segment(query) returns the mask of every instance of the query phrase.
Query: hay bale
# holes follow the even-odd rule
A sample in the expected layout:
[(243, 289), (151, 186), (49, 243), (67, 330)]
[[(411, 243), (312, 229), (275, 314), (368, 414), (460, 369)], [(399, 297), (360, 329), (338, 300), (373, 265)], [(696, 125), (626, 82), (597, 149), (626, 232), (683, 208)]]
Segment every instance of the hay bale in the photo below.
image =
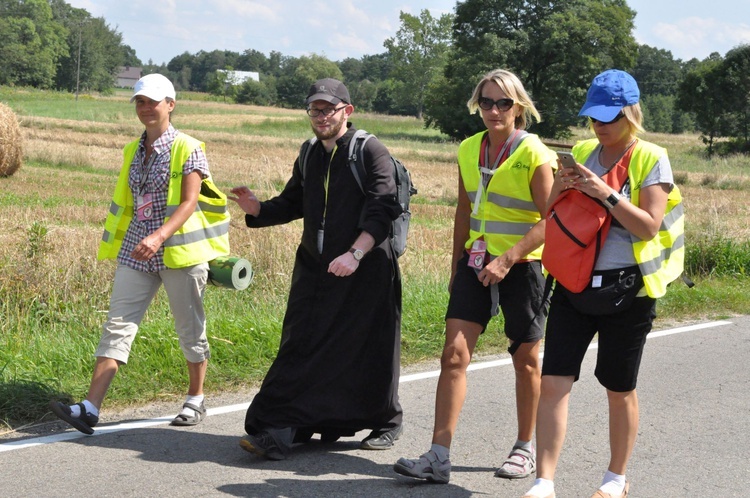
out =
[(21, 167), (23, 154), (22, 145), (22, 137), (16, 116), (12, 109), (4, 104), (0, 102), (0, 177), (7, 177), (12, 175)]

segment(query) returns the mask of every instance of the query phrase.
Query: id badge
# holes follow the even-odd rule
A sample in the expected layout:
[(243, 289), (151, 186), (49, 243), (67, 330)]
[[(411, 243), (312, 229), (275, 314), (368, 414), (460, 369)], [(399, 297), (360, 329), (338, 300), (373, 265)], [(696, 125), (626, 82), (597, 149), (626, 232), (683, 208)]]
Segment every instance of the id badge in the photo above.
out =
[(143, 195), (138, 195), (136, 200), (137, 212), (137, 220), (142, 221), (151, 220), (153, 213), (153, 205), (152, 194), (148, 193)]
[(477, 239), (473, 244), (469, 252), (469, 257), (468, 266), (472, 268), (479, 269), (483, 269), (487, 245), (485, 240)]

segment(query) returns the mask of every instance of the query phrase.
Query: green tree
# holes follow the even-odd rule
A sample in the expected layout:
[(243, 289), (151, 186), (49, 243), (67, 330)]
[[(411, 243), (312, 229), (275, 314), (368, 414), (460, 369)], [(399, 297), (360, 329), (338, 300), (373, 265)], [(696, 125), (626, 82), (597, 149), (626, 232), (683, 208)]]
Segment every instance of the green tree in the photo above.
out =
[(122, 35), (116, 29), (109, 26), (104, 18), (94, 18), (84, 9), (74, 8), (63, 0), (48, 0), (54, 19), (67, 29), (67, 44), (70, 50), (59, 60), (56, 78), (56, 88), (72, 91), (79, 89), (107, 92), (113, 88), (116, 74), (121, 66), (140, 66), (141, 62), (132, 48), (122, 43)]
[(644, 122), (646, 129), (657, 132), (672, 133), (681, 133), (691, 126), (691, 117), (675, 105), (677, 89), (683, 75), (683, 63), (679, 60), (675, 60), (670, 51), (656, 48), (645, 45), (639, 45), (636, 66), (632, 69), (632, 74), (638, 83), (641, 94), (641, 104), (644, 111)]
[(435, 19), (426, 8), (418, 17), (402, 12), (400, 14), (401, 25), (394, 38), (388, 38), (384, 43), (393, 63), (390, 76), (397, 82), (394, 98), (398, 105), (412, 107), (417, 118), (421, 119), (428, 86), (443, 71), (451, 38), (451, 27), (453, 16), (449, 14), (444, 14)]
[(68, 55), (60, 59), (59, 67), (56, 77), (56, 88), (72, 91), (92, 91), (107, 92), (112, 90), (119, 67), (125, 65), (126, 58), (121, 34), (107, 25), (104, 18), (90, 18), (86, 12), (81, 18), (68, 17), (60, 21), (67, 26), (69, 31), (68, 40), (70, 51)]
[(138, 58), (134, 49), (128, 45), (123, 44), (119, 47), (122, 53), (121, 65), (125, 66), (138, 67), (142, 67), (143, 65), (142, 61)]
[(251, 71), (261, 73), (268, 73), (269, 60), (263, 53), (253, 49), (247, 49), (237, 58), (236, 67), (237, 70), (246, 71)]
[(362, 57), (362, 74), (361, 78), (369, 80), (373, 82), (380, 82), (386, 80), (391, 73), (393, 66), (393, 61), (388, 52), (374, 55), (366, 55)]
[(714, 143), (717, 138), (727, 134), (724, 103), (724, 92), (722, 58), (718, 53), (712, 53), (708, 58), (701, 62), (693, 62), (680, 83), (677, 95), (677, 106), (683, 111), (693, 113), (698, 130), (702, 133), (701, 138), (706, 146), (709, 157), (714, 153)]
[(366, 79), (352, 82), (345, 78), (344, 80), (349, 91), (352, 102), (357, 108), (358, 110), (365, 111), (374, 111), (373, 103), (377, 94), (378, 89), (378, 85)]
[(237, 103), (245, 104), (265, 106), (275, 105), (277, 98), (275, 80), (274, 76), (269, 76), (261, 75), (260, 81), (248, 80), (243, 83), (238, 89), (235, 99)]
[(640, 100), (641, 106), (644, 116), (644, 126), (648, 131), (663, 133), (672, 133), (674, 123), (673, 116), (675, 108), (674, 103), (674, 96), (664, 95), (655, 95), (647, 96), (642, 93)]
[(468, 114), (465, 104), (482, 75), (495, 68), (506, 68), (517, 74), (542, 114), (543, 121), (531, 129), (545, 137), (566, 136), (571, 125), (578, 123), (577, 113), (585, 99), (586, 90), (594, 76), (603, 70), (614, 67), (626, 70), (633, 68), (637, 44), (632, 36), (634, 13), (623, 0), (559, 0), (555, 2), (542, 2), (522, 0), (467, 0), (457, 4), (453, 32), (453, 47), (442, 80), (431, 86), (425, 109), (427, 122), (455, 138), (463, 138), (481, 129), (481, 120)]
[(26, 85), (44, 88), (49, 88), (53, 86), (59, 60), (67, 53), (68, 49), (65, 39), (67, 34), (65, 27), (53, 19), (52, 9), (46, 0), (0, 0), (0, 69), (0, 84), (13, 85)]
[(236, 85), (233, 85), (230, 79), (229, 72), (232, 68), (228, 67), (224, 70), (217, 70), (207, 76), (207, 91), (213, 95), (218, 96), (222, 96), (225, 103), (227, 101), (227, 97), (234, 98), (236, 91)]
[(235, 52), (218, 50), (208, 52), (200, 50), (194, 57), (191, 65), (190, 78), (190, 90), (199, 91), (207, 91), (207, 86), (210, 76), (214, 74), (217, 69), (222, 69), (228, 67), (236, 67), (236, 62), (239, 58), (239, 54)]
[(670, 51), (639, 44), (636, 62), (631, 74), (636, 80), (642, 95), (675, 95), (682, 74), (682, 65), (680, 61), (674, 59)]
[(364, 73), (364, 65), (363, 60), (349, 57), (337, 63), (342, 73), (344, 79), (347, 83), (352, 82), (357, 82), (366, 79), (363, 75)]
[(722, 93), (724, 97), (723, 103), (728, 117), (729, 128), (728, 132), (735, 142), (735, 150), (742, 152), (750, 152), (750, 44), (745, 44), (730, 50), (725, 56), (722, 64), (723, 74), (723, 89)]
[(282, 62), (282, 73), (277, 82), (277, 91), (279, 102), (282, 106), (293, 108), (300, 108), (303, 104), (310, 86), (317, 80), (328, 77), (343, 80), (343, 75), (337, 64), (320, 55), (314, 54), (297, 58), (288, 58)]
[(282, 72), (284, 57), (280, 52), (276, 51), (270, 51), (268, 59), (268, 68), (267, 70), (269, 74), (275, 77), (281, 76)]

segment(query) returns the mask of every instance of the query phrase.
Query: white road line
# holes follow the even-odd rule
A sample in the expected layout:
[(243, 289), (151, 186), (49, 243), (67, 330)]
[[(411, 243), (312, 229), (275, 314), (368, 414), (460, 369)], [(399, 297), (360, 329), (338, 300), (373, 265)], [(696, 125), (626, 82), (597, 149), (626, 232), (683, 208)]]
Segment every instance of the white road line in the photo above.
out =
[[(47, 436), (0, 444), (0, 453), (8, 451), (18, 450), (36, 446), (91, 437), (76, 431), (68, 431), (63, 433)], [(143, 428), (170, 423), (176, 414), (146, 420), (107, 425), (96, 429), (94, 436), (134, 429)], [(654, 332), (648, 334), (648, 339), (652, 339), (676, 334), (733, 324), (729, 321), (716, 321)], [(239, 411), (248, 409), (250, 403), (245, 403), (207, 409), (207, 415), (217, 415)], [(491, 368), (512, 364), (510, 357), (505, 359), (496, 360), (472, 364), (468, 367), (469, 371)], [(439, 376), (440, 370), (425, 372), (400, 376), (400, 383), (422, 380)], [(595, 349), (598, 344), (592, 343), (588, 349)]]

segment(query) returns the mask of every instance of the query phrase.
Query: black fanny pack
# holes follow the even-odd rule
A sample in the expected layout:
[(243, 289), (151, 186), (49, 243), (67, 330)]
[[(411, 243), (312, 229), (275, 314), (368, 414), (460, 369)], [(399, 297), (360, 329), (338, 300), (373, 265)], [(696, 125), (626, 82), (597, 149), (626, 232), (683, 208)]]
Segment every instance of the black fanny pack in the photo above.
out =
[(606, 315), (618, 313), (629, 309), (638, 292), (643, 288), (643, 278), (638, 266), (634, 266), (615, 270), (597, 271), (593, 273), (591, 283), (580, 293), (571, 292), (558, 283), (555, 287), (562, 289), (566, 297), (574, 308), (581, 313), (591, 315)]

